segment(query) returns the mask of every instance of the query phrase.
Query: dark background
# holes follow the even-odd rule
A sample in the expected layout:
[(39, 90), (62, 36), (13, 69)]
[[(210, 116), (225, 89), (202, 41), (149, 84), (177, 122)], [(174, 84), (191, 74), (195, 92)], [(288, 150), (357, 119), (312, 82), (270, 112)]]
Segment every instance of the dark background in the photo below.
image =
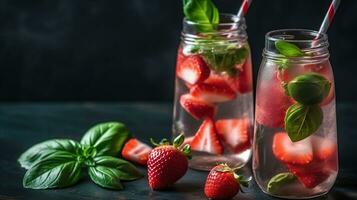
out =
[[(182, 0), (118, 0), (108, 1), (76, 0), (0, 0), (0, 101), (143, 101), (172, 101), (174, 84), (174, 71), (176, 48), (179, 42), (182, 16)], [(255, 79), (261, 59), (261, 53), (264, 46), (264, 34), (269, 30), (284, 28), (297, 28), (318, 29), (328, 7), (330, 0), (255, 0), (252, 5), (247, 17), (249, 40), (252, 48)], [(338, 102), (356, 102), (357, 98), (356, 92), (357, 54), (355, 46), (357, 45), (356, 28), (357, 12), (357, 0), (342, 0), (341, 4), (329, 33), (331, 60), (334, 69)], [(237, 0), (214, 0), (221, 12), (236, 13), (241, 2)]]

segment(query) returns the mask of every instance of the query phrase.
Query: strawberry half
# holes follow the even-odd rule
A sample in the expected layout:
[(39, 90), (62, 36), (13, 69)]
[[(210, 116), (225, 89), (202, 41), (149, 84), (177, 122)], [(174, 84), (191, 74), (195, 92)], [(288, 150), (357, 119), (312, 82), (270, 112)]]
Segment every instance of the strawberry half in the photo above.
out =
[(217, 74), (212, 71), (210, 74), (210, 75), (204, 82), (204, 83), (211, 84), (228, 84), (233, 91), (238, 92), (238, 86), (235, 79), (225, 74)]
[(252, 91), (253, 89), (253, 80), (252, 67), (252, 63), (250, 55), (245, 61), (244, 65), (243, 65), (241, 70), (238, 76), (235, 78), (237, 82), (239, 92), (242, 93), (247, 93)]
[(198, 120), (201, 119), (207, 118), (211, 118), (215, 115), (216, 111), (216, 107), (212, 104), (206, 102), (196, 98), (189, 94), (185, 94), (180, 97), (180, 103), (183, 108), (194, 118)]
[(212, 103), (229, 101), (235, 99), (236, 97), (236, 93), (227, 83), (223, 82), (218, 82), (209, 84), (205, 83), (201, 83), (194, 86), (190, 89), (190, 94), (195, 97), (204, 101)]
[(148, 177), (150, 188), (154, 190), (158, 190), (167, 188), (171, 186), (183, 176), (184, 176), (187, 171), (188, 167), (188, 162), (187, 158), (190, 158), (190, 146), (186, 145), (182, 147), (181, 146), (184, 140), (184, 135), (180, 135), (175, 138), (172, 145), (167, 141), (169, 140), (164, 139), (158, 144), (153, 141), (151, 142), (158, 147), (152, 150), (149, 155), (147, 165), (148, 163)]
[(147, 165), (148, 156), (152, 149), (151, 147), (135, 138), (131, 138), (130, 140), (126, 142), (122, 150), (122, 157), (127, 160), (143, 165)]
[(193, 55), (195, 56), (189, 56), (184, 59), (184, 61), (176, 63), (178, 64), (176, 68), (176, 75), (187, 83), (193, 85), (197, 83), (202, 82), (206, 79), (208, 78), (210, 71), (209, 67), (207, 65), (201, 57), (197, 55)]
[(198, 151), (202, 151), (214, 154), (222, 154), (224, 150), (218, 138), (217, 132), (213, 120), (208, 118), (209, 119), (205, 119), (199, 128), (193, 139), (191, 143), (191, 149), (194, 150)]
[(234, 172), (234, 170), (236, 170), (231, 168), (225, 164), (220, 164), (211, 169), (211, 170), (207, 177), (204, 190), (205, 194), (208, 199), (216, 200), (229, 199), (233, 198), (233, 197), (239, 192), (241, 184), (243, 186), (248, 186), (250, 180), (249, 179), (245, 180)]
[(238, 153), (243, 151), (249, 148), (251, 143), (250, 142), (251, 127), (248, 118), (243, 118), (245, 119), (225, 119), (217, 120), (215, 124), (218, 134), (220, 138), (223, 143), (230, 151), (234, 153)]
[(279, 128), (284, 127), (284, 122), (285, 114), (287, 110), (292, 103), (291, 99), (285, 93), (280, 81), (274, 75), (271, 80), (257, 87), (256, 102), (256, 121), (260, 124), (266, 126), (270, 128)]
[(337, 145), (335, 140), (331, 138), (324, 138), (320, 136), (311, 136), (312, 140), (313, 149), (314, 153), (314, 158), (315, 158), (320, 161), (323, 161), (328, 160), (336, 156), (337, 152)]
[(310, 163), (312, 161), (313, 157), (313, 149), (311, 143), (311, 141), (309, 137), (303, 140), (296, 142), (292, 142), (289, 137), (287, 133), (283, 132), (279, 132), (274, 134), (273, 143), (272, 147), (273, 153), (277, 159), (285, 163), (292, 164), (301, 164), (301, 165)]

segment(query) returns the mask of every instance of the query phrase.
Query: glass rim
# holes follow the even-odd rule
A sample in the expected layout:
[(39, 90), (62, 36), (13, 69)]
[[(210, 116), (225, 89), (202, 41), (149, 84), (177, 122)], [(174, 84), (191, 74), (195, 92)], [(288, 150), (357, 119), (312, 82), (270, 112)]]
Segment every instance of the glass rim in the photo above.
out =
[[(328, 37), (326, 33), (319, 33), (318, 31), (309, 29), (276, 29), (278, 30), (273, 30), (266, 33), (265, 37), (267, 41), (274, 41), (282, 40), (282, 39), (287, 42), (294, 43), (313, 43), (311, 42), (321, 43), (326, 42), (328, 39)], [(294, 36), (293, 32), (294, 33), (296, 33), (300, 32), (306, 33), (306, 35), (311, 34), (309, 35), (313, 37), (310, 39), (290, 39), (287, 37), (282, 38), (276, 37), (279, 36)]]
[[(233, 26), (238, 24), (239, 23), (245, 23), (245, 18), (243, 17), (239, 18), (237, 15), (229, 13), (220, 13), (219, 15), (221, 20), (222, 18), (231, 20), (231, 22), (221, 22), (213, 24), (213, 25), (226, 26)], [(194, 22), (189, 20), (185, 17), (184, 16), (183, 21), (184, 23), (190, 25), (211, 25), (210, 23), (206, 23)]]

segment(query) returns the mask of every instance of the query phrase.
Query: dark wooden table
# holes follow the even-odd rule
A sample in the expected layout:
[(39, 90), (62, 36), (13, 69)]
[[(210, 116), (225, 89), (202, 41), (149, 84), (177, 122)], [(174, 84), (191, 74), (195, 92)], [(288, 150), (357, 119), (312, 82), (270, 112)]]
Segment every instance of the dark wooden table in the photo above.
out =
[[(0, 199), (38, 199), (54, 200), (87, 199), (150, 199), (154, 200), (173, 199), (204, 199), (203, 188), (205, 178), (208, 173), (189, 170), (185, 177), (178, 182), (173, 189), (167, 191), (155, 192), (149, 190), (146, 178), (137, 181), (124, 183), (125, 187), (124, 191), (115, 191), (103, 189), (93, 184), (87, 179), (83, 180), (76, 185), (67, 189), (39, 190), (23, 189), (22, 180), (25, 170), (20, 167), (16, 160), (23, 151), (34, 144), (50, 138), (66, 138), (79, 139), (89, 127), (97, 123), (107, 121), (120, 121), (126, 124), (134, 135), (145, 142), (151, 137), (156, 138), (166, 137), (170, 138), (172, 108), (171, 104), (133, 103), (101, 104), (89, 103), (75, 104), (67, 103), (65, 104), (0, 104)], [(338, 104), (338, 122), (340, 170), (336, 184), (329, 194), (319, 199), (339, 199), (343, 200), (352, 199), (357, 199), (357, 135), (356, 131), (357, 119), (357, 105), (345, 104)], [(246, 194), (239, 194), (235, 199), (247, 200), (260, 199), (274, 199), (262, 193), (253, 182)], [(146, 168), (140, 168), (144, 172)]]

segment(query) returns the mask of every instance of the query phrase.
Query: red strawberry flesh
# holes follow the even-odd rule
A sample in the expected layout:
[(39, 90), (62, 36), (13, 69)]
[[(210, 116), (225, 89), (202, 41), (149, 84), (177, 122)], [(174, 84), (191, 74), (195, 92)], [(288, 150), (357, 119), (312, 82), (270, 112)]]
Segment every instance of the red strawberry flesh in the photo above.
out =
[(232, 100), (236, 98), (236, 92), (233, 90), (231, 88), (228, 84), (224, 82), (219, 82), (221, 83), (215, 82), (217, 83), (206, 84), (208, 83), (201, 83), (194, 86), (190, 89), (190, 91), (191, 95), (206, 102), (214, 103), (219, 102), (223, 102)]
[(216, 111), (216, 107), (212, 104), (206, 102), (196, 98), (189, 94), (185, 94), (180, 97), (180, 103), (183, 108), (194, 118), (198, 120), (198, 119), (211, 118), (215, 115)]
[(143, 143), (137, 139), (133, 138), (128, 141), (125, 144), (122, 150), (122, 157), (127, 160), (143, 165), (145, 165), (147, 164), (148, 156), (152, 148), (146, 144)]
[(206, 79), (208, 78), (210, 71), (207, 65), (201, 57), (197, 55), (193, 55), (195, 56), (189, 56), (184, 59), (184, 61), (178, 61), (176, 69), (176, 75), (187, 83), (193, 85), (197, 83), (202, 82)]

